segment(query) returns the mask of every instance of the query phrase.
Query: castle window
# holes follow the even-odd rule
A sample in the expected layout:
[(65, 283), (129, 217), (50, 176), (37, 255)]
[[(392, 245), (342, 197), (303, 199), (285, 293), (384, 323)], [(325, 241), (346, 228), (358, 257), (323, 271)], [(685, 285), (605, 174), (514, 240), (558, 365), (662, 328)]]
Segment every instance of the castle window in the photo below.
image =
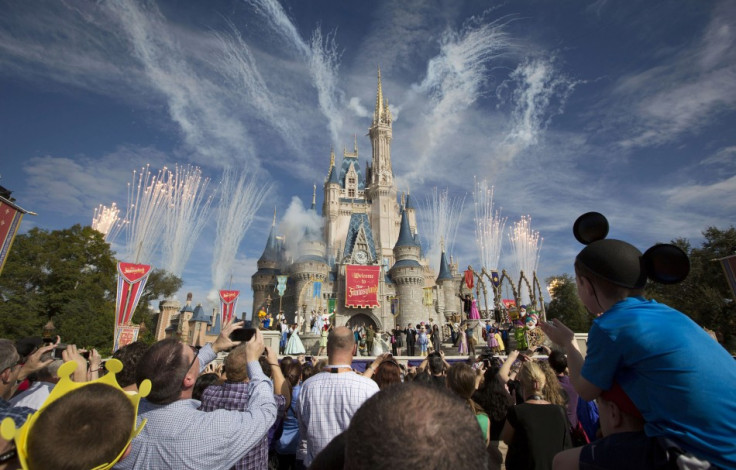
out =
[(352, 189), (348, 189), (348, 197), (351, 198), (355, 198), (355, 189), (351, 188)]
[(355, 185), (356, 183), (356, 179), (352, 177), (348, 179), (348, 183), (351, 185)]

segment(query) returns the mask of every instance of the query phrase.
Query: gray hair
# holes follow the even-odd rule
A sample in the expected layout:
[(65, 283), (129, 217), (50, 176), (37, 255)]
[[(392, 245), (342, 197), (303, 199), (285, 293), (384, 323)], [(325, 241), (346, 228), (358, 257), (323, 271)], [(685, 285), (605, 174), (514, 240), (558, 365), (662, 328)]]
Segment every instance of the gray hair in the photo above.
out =
[(1, 372), (17, 364), (20, 358), (13, 341), (6, 339), (0, 339), (0, 372)]

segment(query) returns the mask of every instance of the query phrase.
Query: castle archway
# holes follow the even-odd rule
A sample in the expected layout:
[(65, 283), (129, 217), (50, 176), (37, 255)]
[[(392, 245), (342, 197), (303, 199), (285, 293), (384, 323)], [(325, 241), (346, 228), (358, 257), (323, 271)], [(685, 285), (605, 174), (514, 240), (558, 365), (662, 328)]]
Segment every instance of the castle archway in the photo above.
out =
[(367, 328), (372, 324), (375, 330), (379, 330), (381, 325), (369, 314), (363, 313), (356, 313), (350, 317), (346, 324), (351, 329), (356, 326), (363, 326)]

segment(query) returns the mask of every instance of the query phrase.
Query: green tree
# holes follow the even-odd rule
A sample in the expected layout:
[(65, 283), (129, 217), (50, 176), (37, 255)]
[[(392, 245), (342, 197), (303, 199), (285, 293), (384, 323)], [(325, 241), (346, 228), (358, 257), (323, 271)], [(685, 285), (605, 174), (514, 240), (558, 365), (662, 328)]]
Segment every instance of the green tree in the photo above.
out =
[(101, 234), (89, 227), (76, 225), (70, 228), (51, 232), (36, 228), (16, 238), (0, 280), (0, 336), (12, 338), (35, 335), (40, 335), (42, 327), (51, 317), (64, 341), (73, 341), (81, 345), (101, 348), (110, 343), (113, 329), (116, 263), (113, 254)]
[[(53, 320), (62, 341), (109, 352), (113, 341), (117, 269), (114, 254), (101, 234), (90, 227), (76, 225), (68, 229), (51, 231), (34, 228), (26, 234), (17, 236), (0, 279), (0, 336), (13, 339), (41, 334), (43, 326), (49, 319)], [(181, 287), (182, 280), (162, 270), (152, 270), (133, 320), (144, 321), (149, 331), (155, 327), (148, 309), (149, 302), (171, 295)]]
[(681, 283), (674, 285), (664, 285), (651, 282), (647, 285), (646, 296), (668, 305), (688, 315), (698, 324), (715, 331), (728, 349), (732, 351), (736, 350), (736, 305), (718, 259), (736, 254), (736, 229), (732, 227), (724, 230), (709, 226), (703, 233), (705, 240), (700, 248), (692, 248), (688, 240), (677, 239), (670, 242), (679, 246), (689, 255), (691, 267), (688, 277)]
[(592, 320), (578, 296), (575, 279), (569, 274), (556, 275), (546, 279), (547, 286), (550, 286), (550, 295), (552, 299), (546, 308), (547, 319), (557, 318), (575, 332), (587, 333), (591, 325)]

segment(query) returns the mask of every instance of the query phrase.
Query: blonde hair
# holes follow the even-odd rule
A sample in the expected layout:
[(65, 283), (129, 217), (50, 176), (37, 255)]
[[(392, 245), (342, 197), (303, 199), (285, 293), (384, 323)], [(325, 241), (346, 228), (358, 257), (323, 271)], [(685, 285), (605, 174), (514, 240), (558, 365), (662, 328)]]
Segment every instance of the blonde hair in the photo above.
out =
[(546, 382), (546, 376), (540, 365), (535, 362), (524, 362), (521, 367), (517, 376), (525, 390), (525, 393), (536, 392), (543, 392)]
[(547, 362), (539, 361), (538, 364), (544, 373), (545, 375), (546, 382), (543, 389), (543, 395), (548, 402), (565, 407), (567, 405), (567, 401), (555, 372)]

